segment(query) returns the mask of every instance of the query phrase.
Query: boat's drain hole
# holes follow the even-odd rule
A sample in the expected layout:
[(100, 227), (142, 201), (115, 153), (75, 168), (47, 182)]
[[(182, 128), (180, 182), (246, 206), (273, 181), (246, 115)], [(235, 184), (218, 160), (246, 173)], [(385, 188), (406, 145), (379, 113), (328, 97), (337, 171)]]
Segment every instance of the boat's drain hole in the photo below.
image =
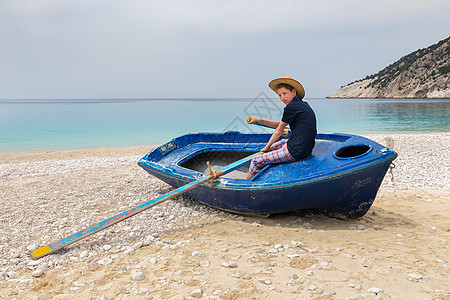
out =
[(339, 158), (351, 158), (359, 156), (364, 154), (370, 151), (370, 147), (366, 145), (356, 145), (352, 146), (346, 147), (338, 150), (335, 155)]

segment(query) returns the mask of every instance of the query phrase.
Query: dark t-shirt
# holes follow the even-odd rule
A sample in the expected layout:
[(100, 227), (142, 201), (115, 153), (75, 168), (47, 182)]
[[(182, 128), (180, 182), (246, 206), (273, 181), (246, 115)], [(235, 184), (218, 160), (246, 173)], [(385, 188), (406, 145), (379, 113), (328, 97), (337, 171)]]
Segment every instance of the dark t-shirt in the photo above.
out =
[(310, 155), (315, 144), (315, 138), (317, 133), (316, 124), (316, 119), (315, 114), (309, 104), (303, 101), (297, 96), (286, 106), (285, 105), (282, 121), (289, 124), (292, 133), (287, 143), (287, 147), (290, 154), (297, 160), (304, 159)]

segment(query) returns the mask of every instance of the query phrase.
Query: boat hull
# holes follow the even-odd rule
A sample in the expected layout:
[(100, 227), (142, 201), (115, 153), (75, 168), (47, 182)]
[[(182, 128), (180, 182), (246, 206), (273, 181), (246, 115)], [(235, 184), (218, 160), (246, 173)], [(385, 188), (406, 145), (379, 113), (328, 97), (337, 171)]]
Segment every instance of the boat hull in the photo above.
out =
[[(382, 181), (392, 161), (396, 156), (395, 152), (387, 150), (381, 153), (382, 145), (375, 151), (376, 144), (370, 144), (373, 152), (379, 152), (381, 158), (368, 160), (364, 163), (344, 160), (343, 164), (331, 168), (332, 172), (327, 169), (315, 172), (313, 161), (298, 162), (298, 166), (285, 164), (266, 169), (260, 177), (250, 181), (241, 179), (219, 178), (192, 190), (186, 193), (200, 202), (216, 208), (239, 213), (264, 215), (302, 210), (316, 210), (330, 216), (341, 218), (358, 218), (364, 216), (373, 203)], [(149, 163), (146, 155), (139, 163), (147, 172), (176, 188), (189, 183), (195, 179), (175, 171), (186, 159), (173, 160), (178, 161), (177, 168), (171, 169), (169, 164), (160, 169)], [(309, 168), (313, 169), (303, 173), (299, 172), (296, 180), (269, 180), (275, 176), (281, 176), (294, 173), (300, 168)], [(322, 158), (321, 167), (324, 163), (331, 165), (327, 160), (333, 162), (327, 153), (326, 159)], [(233, 143), (229, 143), (230, 148), (233, 148)], [(355, 143), (360, 145), (361, 141)], [(320, 158), (320, 154), (315, 156)]]

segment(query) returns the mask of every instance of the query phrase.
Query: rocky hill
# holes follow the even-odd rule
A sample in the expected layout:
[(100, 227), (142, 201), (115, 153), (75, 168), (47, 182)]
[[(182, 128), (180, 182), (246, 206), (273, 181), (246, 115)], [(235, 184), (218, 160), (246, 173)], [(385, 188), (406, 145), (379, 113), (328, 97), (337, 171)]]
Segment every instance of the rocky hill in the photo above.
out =
[(427, 48), (418, 50), (404, 57), (375, 74), (354, 82), (342, 87), (334, 93), (330, 94), (327, 98), (450, 98), (450, 37)]

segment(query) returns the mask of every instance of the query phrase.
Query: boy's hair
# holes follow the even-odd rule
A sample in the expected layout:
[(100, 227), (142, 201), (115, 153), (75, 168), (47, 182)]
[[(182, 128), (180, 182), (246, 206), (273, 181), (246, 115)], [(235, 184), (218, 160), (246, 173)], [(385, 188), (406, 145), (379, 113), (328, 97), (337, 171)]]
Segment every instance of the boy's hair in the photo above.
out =
[(291, 86), (291, 85), (283, 83), (279, 83), (281, 84), (276, 85), (276, 90), (280, 89), (281, 88), (285, 88), (289, 90), (291, 93), (294, 88), (294, 87)]

